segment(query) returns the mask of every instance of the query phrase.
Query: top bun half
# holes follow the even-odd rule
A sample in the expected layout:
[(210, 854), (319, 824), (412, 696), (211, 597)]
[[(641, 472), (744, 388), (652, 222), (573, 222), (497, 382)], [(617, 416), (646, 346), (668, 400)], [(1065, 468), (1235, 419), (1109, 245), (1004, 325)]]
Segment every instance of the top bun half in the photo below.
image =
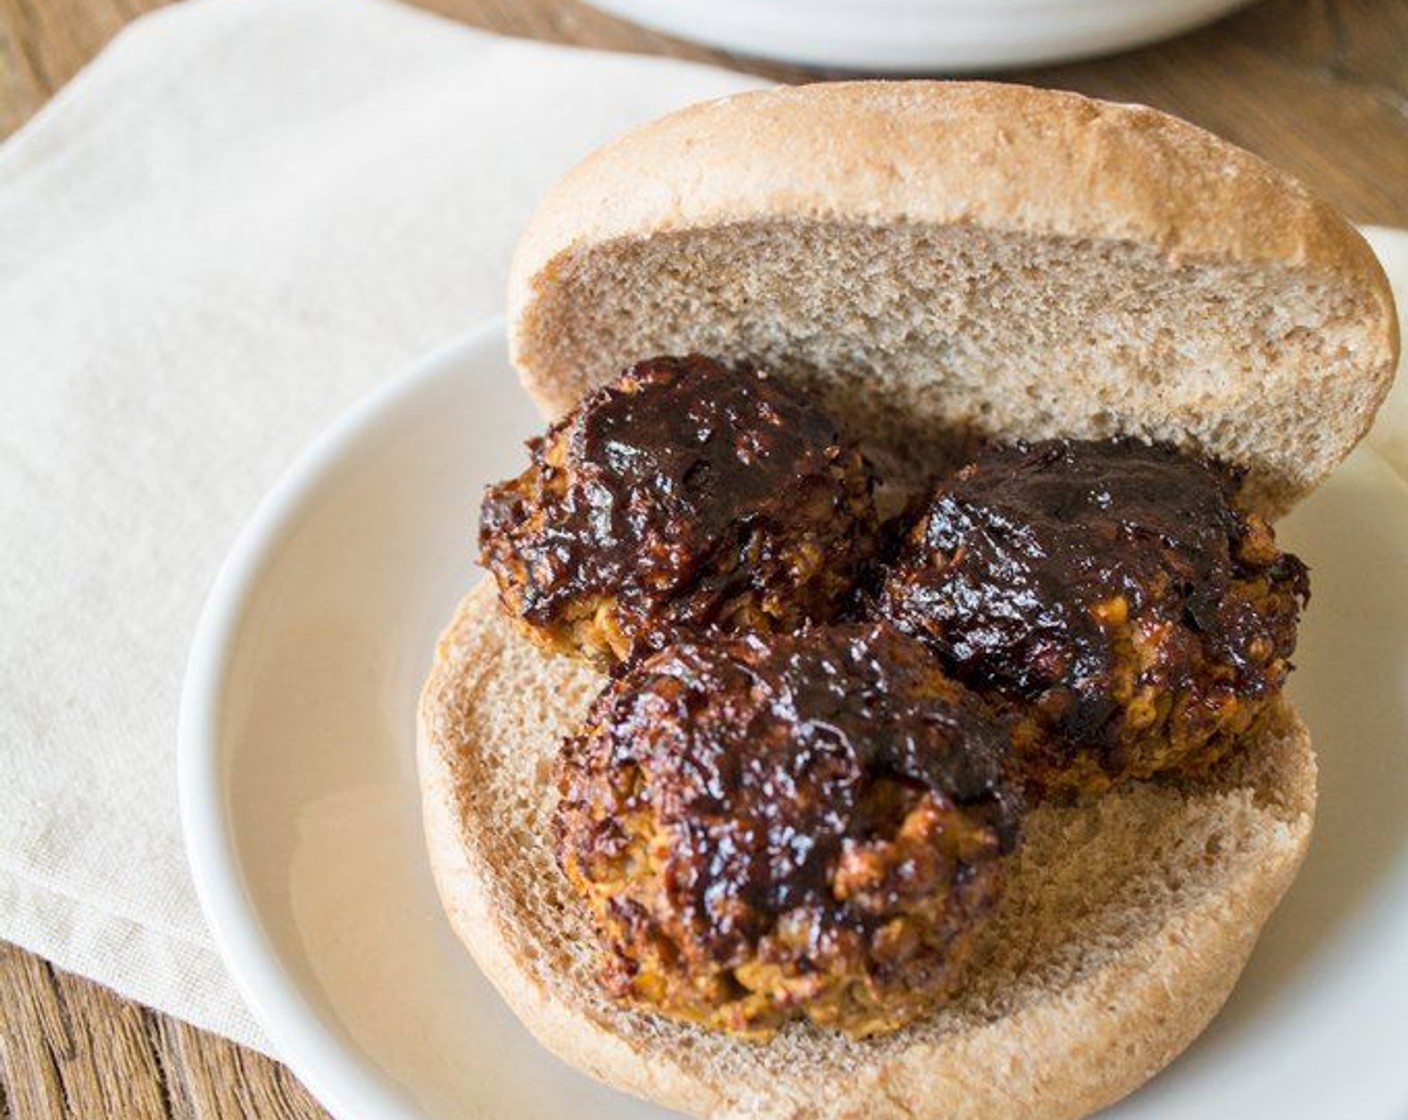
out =
[(554, 416), (641, 357), (693, 351), (756, 364), (815, 389), (879, 459), (917, 475), (976, 437), (1020, 438), (1132, 436), (1172, 442), (1247, 469), (1246, 503), (1275, 516), (1311, 490), (1359, 441), (1389, 387), (1398, 354), (1397, 326), (1387, 280), (1367, 243), (1327, 204), (1255, 156), (1159, 111), (1012, 85), (907, 81), (837, 83), (752, 92), (687, 108), (630, 133), (585, 160), (549, 193), (518, 247), (509, 290), (510, 352), (535, 400)]

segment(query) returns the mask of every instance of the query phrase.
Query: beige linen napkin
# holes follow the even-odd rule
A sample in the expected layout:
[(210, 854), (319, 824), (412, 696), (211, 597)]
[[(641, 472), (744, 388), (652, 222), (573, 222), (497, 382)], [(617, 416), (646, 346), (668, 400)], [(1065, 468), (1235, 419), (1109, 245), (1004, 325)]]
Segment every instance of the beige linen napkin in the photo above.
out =
[[(537, 197), (563, 169), (612, 133), (684, 102), (745, 87), (747, 78), (685, 64), (557, 49), (478, 34), (378, 0), (197, 0), (139, 21), (0, 153), (0, 337), (5, 406), (0, 448), (0, 935), (144, 1002), (255, 1046), (263, 1041), (218, 960), (194, 899), (181, 847), (175, 786), (175, 718), (187, 643), (219, 561), (257, 500), (298, 451), (350, 402), (427, 350), (499, 310), (508, 254)], [(1408, 280), (1408, 237), (1385, 233), (1376, 240)], [(1408, 436), (1384, 437), (1408, 470)]]
[(508, 255), (537, 198), (567, 167), (617, 131), (683, 103), (757, 84), (742, 76), (680, 63), (554, 48), (482, 34), (379, 0), (196, 0), (139, 21), (0, 152), (0, 331), (4, 392), (0, 461), (0, 935), (153, 1006), (256, 1046), (262, 1039), (217, 958), (192, 892), (180, 839), (175, 777), (175, 719), (185, 654), (204, 596), (231, 541), (259, 498), (301, 448), (351, 402), (425, 351), (500, 311)]

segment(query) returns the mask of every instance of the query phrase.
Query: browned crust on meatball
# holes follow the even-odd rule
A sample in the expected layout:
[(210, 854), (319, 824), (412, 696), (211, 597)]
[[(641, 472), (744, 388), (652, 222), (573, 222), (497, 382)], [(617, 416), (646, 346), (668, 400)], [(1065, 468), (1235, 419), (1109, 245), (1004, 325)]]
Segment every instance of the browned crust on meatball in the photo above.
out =
[(921, 645), (885, 625), (868, 624), (672, 647), (635, 667), (598, 697), (582, 734), (568, 741), (559, 768), (558, 861), (590, 906), (607, 950), (602, 978), (613, 996), (686, 1020), (763, 1038), (786, 1020), (800, 1017), (859, 1036), (893, 1030), (945, 1002), (977, 951), (1019, 828), (1020, 802), (1003, 775), (1006, 738), (979, 701), (946, 677)]
[(530, 446), (531, 466), (519, 477), (490, 488), (484, 497), (480, 534), (482, 560), (496, 578), (504, 607), (544, 648), (608, 667), (663, 647), (681, 634), (788, 631), (837, 617), (873, 552), (876, 527), (870, 468), (834, 422), (803, 396), (761, 372), (733, 369), (698, 355), (646, 360), (593, 394)]
[(1015, 742), (1031, 790), (1098, 791), (1113, 781), (1173, 773), (1204, 774), (1237, 745), (1259, 735), (1290, 669), (1299, 612), (1309, 593), (1305, 565), (1277, 548), (1271, 529), (1260, 517), (1234, 508), (1237, 476), (1209, 461), (1132, 441), (1084, 442), (1060, 440), (992, 449), (931, 493), (918, 509), (882, 584), (876, 613), (925, 641), (955, 676), (1004, 705), (1016, 721)]

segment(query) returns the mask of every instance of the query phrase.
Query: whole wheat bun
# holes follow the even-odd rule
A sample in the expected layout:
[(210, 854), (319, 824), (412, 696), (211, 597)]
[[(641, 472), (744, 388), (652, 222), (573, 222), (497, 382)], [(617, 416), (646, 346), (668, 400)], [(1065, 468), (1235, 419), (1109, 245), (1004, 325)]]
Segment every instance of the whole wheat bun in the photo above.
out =
[(1316, 771), (1305, 728), (1287, 707), (1274, 734), (1254, 744), (1213, 784), (1137, 783), (1080, 808), (1042, 807), (1032, 814), (996, 919), (998, 949), (955, 1005), (893, 1035), (859, 1042), (796, 1022), (765, 1046), (621, 1007), (607, 999), (594, 979), (597, 950), (589, 915), (554, 862), (550, 817), (556, 797), (551, 775), (560, 740), (583, 714), (604, 679), (571, 659), (545, 656), (517, 631), (498, 606), (492, 581), (486, 580), (466, 597), (441, 640), (420, 707), (418, 750), (427, 836), (435, 879), (452, 925), (504, 999), (548, 1050), (611, 1085), (667, 1106), (712, 1118), (868, 1118), (872, 1120), (1059, 1120), (1083, 1116), (1138, 1088), (1196, 1037), (1226, 999), (1264, 923), (1295, 875), (1311, 833)]
[(1363, 238), (1326, 204), (1265, 162), (1201, 130), (1152, 109), (1005, 84), (908, 81), (838, 83), (751, 92), (685, 109), (628, 134), (584, 161), (548, 195), (519, 245), (509, 286), (510, 348), (530, 392), (553, 416), (642, 356), (694, 351), (747, 360), (814, 388), (883, 457), (903, 448), (899, 469), (925, 470), (969, 432), (1021, 437), (1130, 435), (1168, 441), (1249, 467), (1248, 503), (1274, 517), (1313, 488), (1364, 434), (1396, 367), (1397, 327), (1387, 278)]
[[(588, 159), (551, 193), (522, 241), (510, 278), (510, 349), (531, 394), (553, 416), (642, 356), (693, 350), (757, 364), (816, 390), (890, 469), (920, 476), (975, 433), (1030, 438), (1127, 434), (1175, 442), (1248, 468), (1248, 503), (1274, 516), (1307, 492), (1358, 442), (1387, 390), (1397, 355), (1397, 326), (1385, 277), (1362, 238), (1324, 204), (1257, 158), (1153, 110), (1010, 86), (908, 82), (842, 84), (754, 93), (688, 109), (631, 134)], [(1044, 806), (1033, 812), (998, 917), (997, 948), (954, 1005), (893, 1035), (859, 1042), (797, 1022), (762, 1046), (613, 1004), (595, 983), (596, 942), (589, 914), (556, 866), (551, 839), (554, 757), (603, 681), (582, 664), (541, 654), (503, 616), (487, 581), (468, 596), (441, 640), (419, 712), (419, 760), (429, 849), (440, 893), (456, 930), (507, 1001), (548, 1049), (606, 1082), (659, 1103), (709, 1117), (1050, 1120), (1082, 1116), (1134, 1090), (1180, 1052), (1218, 1011), (1303, 857), (1312, 825), (1316, 771), (1307, 733), (1291, 709), (1208, 782), (1136, 782), (1078, 807)]]

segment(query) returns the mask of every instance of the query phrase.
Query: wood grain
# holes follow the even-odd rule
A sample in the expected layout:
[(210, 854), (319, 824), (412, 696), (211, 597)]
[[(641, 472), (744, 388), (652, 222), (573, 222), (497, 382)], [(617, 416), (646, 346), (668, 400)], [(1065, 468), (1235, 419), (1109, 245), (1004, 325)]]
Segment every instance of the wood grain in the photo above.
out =
[(59, 971), (37, 957), (0, 942), (0, 1115), (19, 1120), (221, 1120), (234, 1117), (267, 1120), (324, 1120), (326, 1114), (286, 1069), (258, 1054), (124, 1000), (98, 985)]
[[(1408, 4), (1401, 0), (1264, 0), (1217, 24), (1164, 44), (1105, 60), (1013, 74), (1012, 78), (1117, 99), (1142, 101), (1191, 119), (1296, 173), (1357, 220), (1408, 226)], [(0, 943), (0, 1116), (12, 1120), (235, 1120), (312, 1120), (326, 1116), (286, 1069), (254, 1053), (128, 1002), (91, 983), (59, 972), (36, 957)], [(0, 0), (0, 136), (20, 126), (127, 23), (165, 0)], [(737, 59), (631, 26), (570, 0), (419, 0), (422, 6), (464, 22), (511, 34), (594, 47), (649, 53), (734, 65), (783, 82), (816, 77), (803, 70)]]

